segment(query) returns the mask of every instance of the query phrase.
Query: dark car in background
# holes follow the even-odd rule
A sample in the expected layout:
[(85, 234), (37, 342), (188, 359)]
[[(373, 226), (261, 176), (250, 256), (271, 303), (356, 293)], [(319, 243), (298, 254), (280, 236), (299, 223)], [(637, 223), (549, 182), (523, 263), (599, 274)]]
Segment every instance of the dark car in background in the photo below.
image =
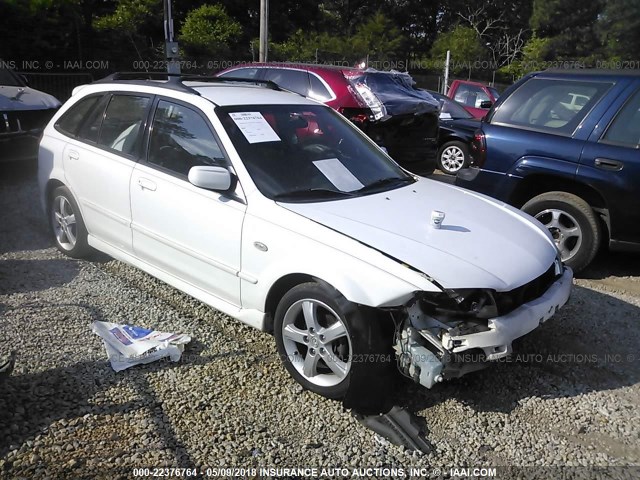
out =
[(442, 94), (432, 91), (428, 91), (440, 104), (438, 144), (438, 168), (445, 173), (454, 175), (461, 169), (469, 165), (470, 160), (469, 151), (470, 144), (474, 137), (475, 132), (480, 126), (480, 121), (468, 112), (462, 105)]
[(455, 184), (487, 194), (521, 208), (546, 226), (555, 240), (564, 262), (576, 270), (584, 269), (593, 259), (602, 243), (608, 243), (609, 249), (640, 251), (640, 97), (640, 71), (603, 71), (586, 69), (548, 71), (530, 74), (504, 92), (487, 116), (474, 138), (471, 149), (472, 165), (458, 173)]
[(389, 153), (392, 158), (409, 170), (418, 174), (430, 174), (436, 168), (438, 144), (438, 103), (425, 91), (415, 88), (413, 80), (407, 73), (380, 71), (322, 65), (294, 64), (272, 64), (254, 63), (221, 71), (218, 76), (271, 81), (286, 89), (327, 104), (348, 118)]
[(55, 97), (29, 87), (24, 78), (5, 67), (4, 63), (0, 59), (0, 162), (29, 160), (37, 158), (38, 152), (38, 143), (44, 128), (61, 104)]

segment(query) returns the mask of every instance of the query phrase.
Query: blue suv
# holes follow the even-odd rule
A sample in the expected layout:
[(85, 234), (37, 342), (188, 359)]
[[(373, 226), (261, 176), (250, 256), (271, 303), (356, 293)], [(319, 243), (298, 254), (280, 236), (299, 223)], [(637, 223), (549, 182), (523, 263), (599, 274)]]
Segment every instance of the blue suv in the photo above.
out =
[(593, 260), (602, 242), (607, 242), (611, 250), (640, 250), (640, 71), (557, 70), (529, 74), (504, 92), (475, 134), (470, 150), (471, 166), (458, 172), (456, 184), (491, 196), (523, 209), (538, 220), (550, 230), (564, 262), (578, 272)]

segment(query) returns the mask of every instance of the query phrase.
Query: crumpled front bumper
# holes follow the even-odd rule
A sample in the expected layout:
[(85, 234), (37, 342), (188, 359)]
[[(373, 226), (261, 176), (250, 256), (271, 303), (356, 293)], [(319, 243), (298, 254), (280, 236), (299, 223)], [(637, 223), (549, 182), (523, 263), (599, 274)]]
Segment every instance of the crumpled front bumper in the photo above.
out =
[(510, 354), (512, 350), (512, 342), (533, 330), (553, 316), (569, 299), (572, 286), (573, 272), (569, 267), (565, 267), (563, 274), (555, 281), (543, 295), (503, 316), (488, 320), (488, 331), (456, 336), (450, 336), (447, 332), (443, 336), (442, 343), (444, 348), (454, 353), (462, 353), (468, 350), (475, 349), (483, 350), (487, 360), (497, 360)]

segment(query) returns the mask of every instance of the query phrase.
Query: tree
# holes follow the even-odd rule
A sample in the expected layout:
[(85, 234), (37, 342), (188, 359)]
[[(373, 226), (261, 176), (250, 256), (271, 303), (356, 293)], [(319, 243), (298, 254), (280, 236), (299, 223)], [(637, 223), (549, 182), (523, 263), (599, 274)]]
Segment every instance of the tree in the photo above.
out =
[(437, 39), (434, 43), (431, 51), (431, 55), (433, 59), (444, 62), (447, 50), (451, 50), (451, 69), (452, 73), (457, 74), (465, 70), (471, 71), (474, 67), (474, 63), (482, 59), (484, 53), (484, 49), (474, 28), (458, 25), (452, 31), (438, 35)]
[[(119, 0), (113, 13), (98, 18), (95, 22), (96, 29), (103, 32), (110, 31), (116, 35), (127, 39), (134, 49), (139, 60), (147, 61), (158, 56), (160, 51), (154, 45), (161, 45), (162, 33), (161, 27), (163, 19), (163, 10), (161, 0)], [(125, 58), (130, 57), (125, 54)]]
[(608, 0), (598, 20), (596, 27), (602, 42), (606, 48), (606, 52), (609, 57), (616, 57), (623, 60), (631, 60), (636, 58), (640, 49), (640, 0)]
[(230, 18), (223, 6), (206, 4), (189, 12), (180, 30), (179, 40), (187, 53), (196, 56), (206, 55), (220, 57), (229, 53), (231, 46), (236, 44), (242, 33), (242, 27), (240, 23)]
[(394, 59), (399, 52), (404, 40), (402, 34), (384, 15), (378, 12), (365, 23), (359, 26), (355, 34), (351, 40), (351, 46), (355, 55), (364, 58), (368, 58), (370, 62), (376, 61), (385, 62)]
[(603, 7), (604, 0), (585, 1), (581, 0), (534, 0), (532, 15), (530, 19), (530, 25), (535, 35), (541, 38), (549, 38), (548, 59), (559, 60), (576, 60), (590, 56), (601, 49), (601, 43), (596, 31), (596, 25)]

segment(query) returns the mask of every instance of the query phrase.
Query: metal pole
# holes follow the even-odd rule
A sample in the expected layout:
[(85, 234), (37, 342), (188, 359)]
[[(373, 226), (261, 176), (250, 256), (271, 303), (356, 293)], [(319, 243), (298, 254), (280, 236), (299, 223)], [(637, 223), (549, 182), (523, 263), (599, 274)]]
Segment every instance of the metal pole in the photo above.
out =
[(444, 78), (442, 88), (442, 93), (443, 95), (447, 95), (448, 87), (449, 71), (450, 63), (450, 50), (447, 50), (445, 63), (444, 72)]
[(259, 62), (268, 62), (268, 26), (269, 4), (269, 0), (260, 0), (260, 35), (259, 58)]
[(171, 5), (171, 0), (164, 0), (164, 22), (165, 44), (165, 53), (167, 61), (167, 72), (171, 74), (181, 74), (180, 63), (178, 62), (179, 54), (178, 42), (174, 42), (174, 30)]

